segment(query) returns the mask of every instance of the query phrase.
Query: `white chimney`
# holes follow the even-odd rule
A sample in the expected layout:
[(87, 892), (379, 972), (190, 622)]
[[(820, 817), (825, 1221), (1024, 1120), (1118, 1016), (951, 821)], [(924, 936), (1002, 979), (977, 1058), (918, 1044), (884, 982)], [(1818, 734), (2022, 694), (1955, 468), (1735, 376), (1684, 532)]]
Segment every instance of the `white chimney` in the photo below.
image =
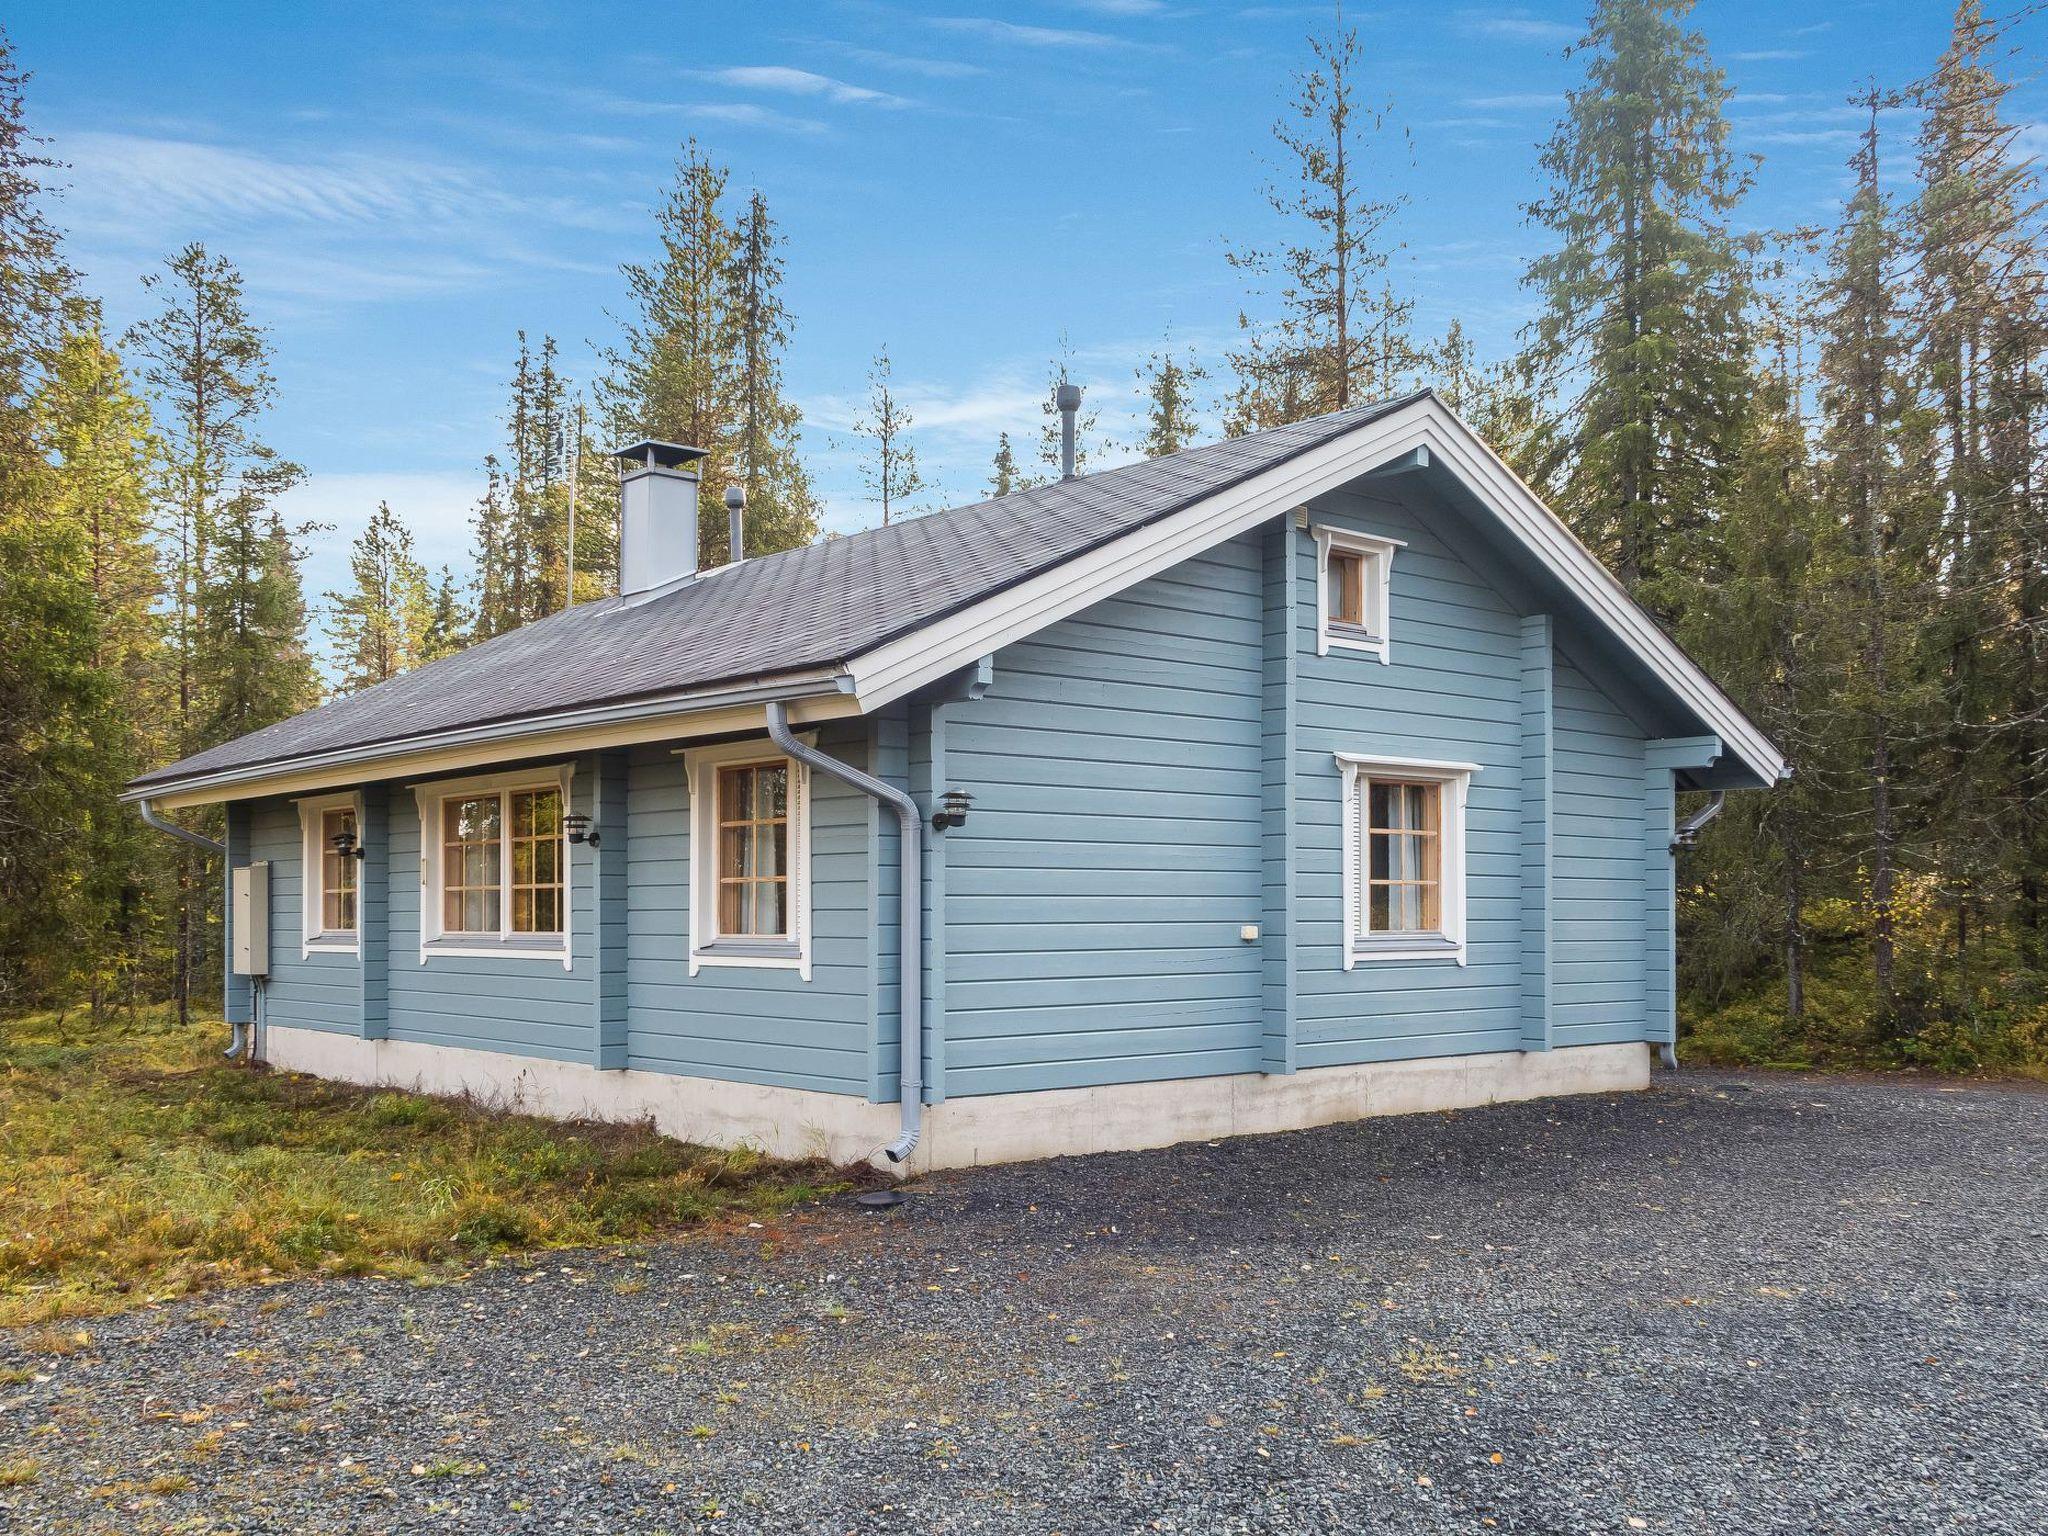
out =
[(619, 557), (620, 594), (628, 597), (658, 588), (695, 574), (698, 567), (698, 462), (707, 456), (704, 449), (647, 439), (612, 452), (621, 465)]

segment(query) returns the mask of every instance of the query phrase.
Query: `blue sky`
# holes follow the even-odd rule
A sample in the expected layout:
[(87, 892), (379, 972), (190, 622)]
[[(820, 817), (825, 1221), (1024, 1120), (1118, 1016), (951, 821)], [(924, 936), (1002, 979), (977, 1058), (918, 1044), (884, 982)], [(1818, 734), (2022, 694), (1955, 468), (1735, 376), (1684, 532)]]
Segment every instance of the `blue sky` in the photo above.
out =
[[(314, 544), (307, 580), (314, 593), (337, 583), (347, 543), (382, 496), (415, 526), (428, 559), (459, 561), (519, 328), (559, 338), (571, 376), (587, 380), (623, 294), (617, 266), (651, 250), (650, 207), (686, 134), (733, 168), (735, 187), (761, 186), (788, 235), (788, 297), (798, 325), (786, 370), (831, 528), (867, 525), (849, 435), (871, 353), (888, 344), (927, 475), (955, 503), (978, 495), (998, 430), (1033, 433), (1048, 360), (1064, 331), (1110, 431), (1134, 409), (1133, 368), (1167, 335), (1219, 368), (1243, 298), (1223, 249), (1271, 230), (1260, 189), (1273, 121), (1327, 6), (1163, 0), (1047, 0), (1020, 6), (897, 3), (457, 4), (28, 3), (6, 21), (30, 82), (30, 116), (69, 167), (56, 216), (116, 327), (139, 313), (139, 274), (185, 241), (199, 238), (238, 263), (274, 343), (281, 396), (268, 437), (311, 472), (295, 509), (338, 526)], [(1580, 29), (1582, 5), (1451, 3), (1351, 7), (1413, 156), (1389, 139), (1382, 185), (1410, 196), (1395, 273), (1431, 333), (1458, 315), (1488, 354), (1507, 349), (1530, 308), (1517, 279), (1537, 240), (1519, 211), (1534, 189), (1536, 148), (1579, 70), (1561, 54)], [(1937, 0), (1835, 4), (1705, 0), (1695, 17), (1735, 85), (1736, 144), (1766, 159), (1744, 219), (1762, 227), (1821, 220), (1835, 207), (1856, 122), (1843, 97), (1868, 76), (1895, 85), (1926, 71), (1944, 44), (1950, 8)], [(2022, 116), (2048, 119), (2048, 91), (2029, 83), (2016, 102)], [(2033, 22), (2025, 68), (2037, 67), (2048, 24)]]

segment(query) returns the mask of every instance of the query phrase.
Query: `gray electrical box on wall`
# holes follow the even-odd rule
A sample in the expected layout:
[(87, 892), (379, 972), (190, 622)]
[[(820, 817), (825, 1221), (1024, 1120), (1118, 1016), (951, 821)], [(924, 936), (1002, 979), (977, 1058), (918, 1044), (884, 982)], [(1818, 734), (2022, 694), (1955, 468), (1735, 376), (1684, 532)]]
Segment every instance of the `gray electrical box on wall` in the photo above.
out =
[(267, 976), (269, 947), (269, 865), (266, 860), (232, 870), (232, 907), (231, 916), (232, 972), (242, 976)]

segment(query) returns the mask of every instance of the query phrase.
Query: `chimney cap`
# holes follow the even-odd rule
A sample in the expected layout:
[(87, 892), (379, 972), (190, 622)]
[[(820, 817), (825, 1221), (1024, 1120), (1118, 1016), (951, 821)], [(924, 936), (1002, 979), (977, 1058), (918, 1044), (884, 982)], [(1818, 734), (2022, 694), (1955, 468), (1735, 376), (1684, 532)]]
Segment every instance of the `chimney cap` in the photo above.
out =
[(691, 446), (651, 439), (645, 439), (610, 451), (610, 456), (621, 461), (627, 468), (651, 466), (671, 470), (683, 469), (708, 456), (708, 451)]
[(743, 510), (746, 505), (746, 492), (743, 485), (736, 483), (727, 486), (723, 493), (723, 504), (731, 511)]
[(1064, 411), (1078, 409), (1082, 401), (1082, 388), (1077, 384), (1062, 382), (1056, 387), (1055, 398), (1056, 408)]

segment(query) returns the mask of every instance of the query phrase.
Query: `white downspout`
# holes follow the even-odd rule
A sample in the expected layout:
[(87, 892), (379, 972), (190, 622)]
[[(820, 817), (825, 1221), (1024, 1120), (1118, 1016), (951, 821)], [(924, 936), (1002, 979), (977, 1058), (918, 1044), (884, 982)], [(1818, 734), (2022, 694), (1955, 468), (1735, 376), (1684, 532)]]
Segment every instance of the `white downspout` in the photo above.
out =
[(900, 960), (900, 1050), (899, 1089), (901, 1128), (898, 1138), (883, 1149), (892, 1162), (902, 1163), (919, 1144), (922, 1127), (922, 1062), (925, 1044), (921, 981), (922, 945), (921, 931), (923, 817), (913, 799), (902, 790), (804, 744), (790, 730), (784, 703), (772, 700), (765, 705), (768, 736), (777, 748), (793, 759), (845, 783), (894, 809), (898, 815), (901, 865)]
[[(142, 820), (152, 828), (196, 847), (207, 853), (221, 856), (224, 860), (223, 883), (232, 882), (232, 871), (224, 864), (228, 850), (225, 843), (193, 831), (163, 817), (146, 797), (136, 802)], [(223, 1055), (233, 1058), (245, 1051), (247, 1044), (242, 1023), (236, 1022), (231, 1025), (231, 1040)], [(232, 910), (232, 892), (230, 888), (224, 891), (224, 901), (227, 910)]]

